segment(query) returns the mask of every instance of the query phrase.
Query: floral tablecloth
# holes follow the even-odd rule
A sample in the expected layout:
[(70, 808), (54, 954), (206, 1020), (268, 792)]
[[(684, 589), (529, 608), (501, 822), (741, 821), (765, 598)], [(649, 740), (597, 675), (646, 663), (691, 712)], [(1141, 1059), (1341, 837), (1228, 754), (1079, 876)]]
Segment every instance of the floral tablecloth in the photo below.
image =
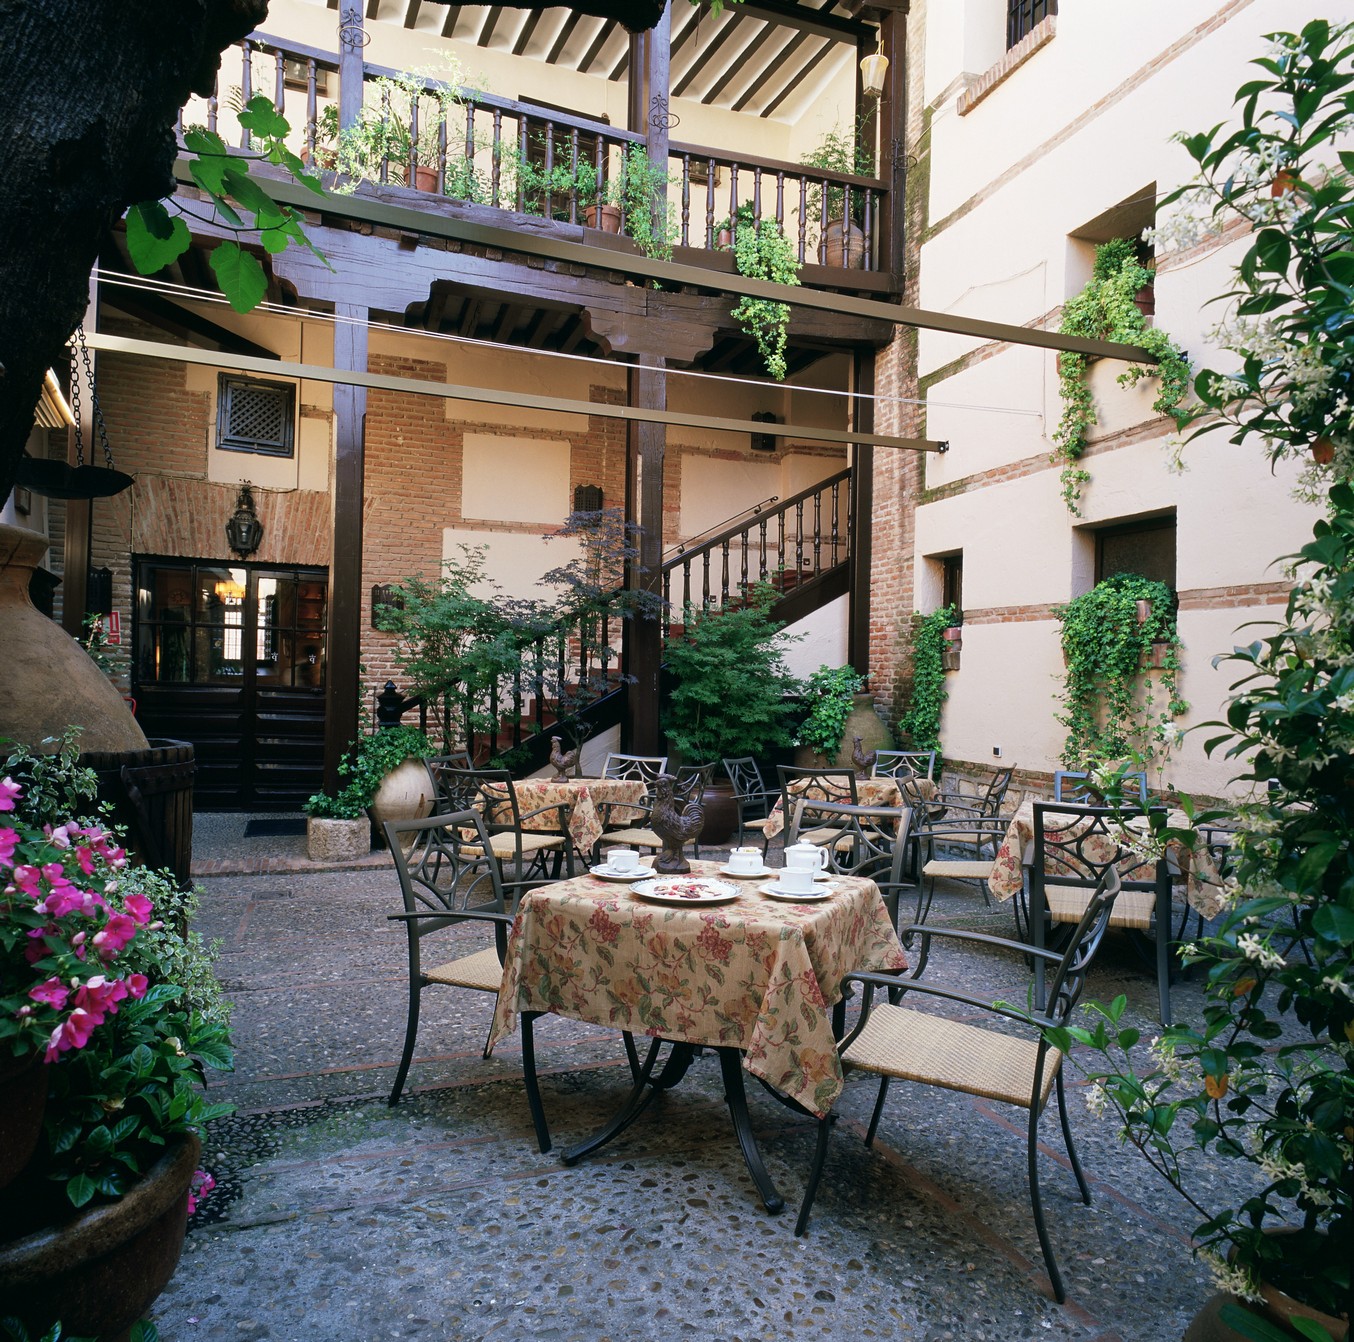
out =
[[(904, 804), (903, 785), (894, 777), (873, 777), (856, 780), (858, 805), (896, 807)], [(929, 800), (936, 795), (937, 787), (932, 780), (921, 778), (903, 780), (910, 794)], [(773, 837), (784, 831), (785, 823), (782, 801), (777, 801), (770, 814), (765, 830), (767, 837)], [(792, 795), (804, 792), (810, 784), (805, 780), (795, 780), (790, 787)]]
[[(863, 878), (838, 878), (834, 897), (819, 903), (783, 903), (761, 894), (756, 881), (742, 881), (737, 901), (717, 906), (673, 907), (644, 902), (627, 887), (586, 876), (535, 889), (523, 897), (509, 940), (503, 981), (486, 1051), (514, 1030), (518, 1011), (550, 1012), (622, 1030), (696, 1044), (744, 1049), (746, 1069), (820, 1116), (829, 1112), (842, 1087), (842, 1072), (829, 1018), (845, 974), (857, 969), (902, 969), (907, 962), (876, 884)], [(716, 875), (716, 863), (692, 862), (694, 875)]]
[[(641, 780), (571, 778), (559, 780), (537, 778), (514, 781), (520, 810), (523, 814), (545, 807), (557, 808), (562, 805), (569, 807), (567, 823), (570, 836), (576, 848), (587, 855), (603, 831), (598, 806), (605, 803), (636, 803), (642, 801), (646, 793), (646, 784)], [(554, 828), (556, 817), (554, 811), (524, 822), (524, 830), (546, 830)], [(623, 811), (618, 809), (611, 813), (611, 821), (622, 822), (644, 815), (640, 810)], [(493, 820), (511, 819), (506, 808), (493, 816)]]
[[(1023, 890), (1024, 865), (1033, 861), (1034, 823), (1034, 801), (1025, 801), (1015, 812), (996, 856), (996, 862), (988, 884), (990, 892), (1000, 900), (1006, 900)], [(1217, 916), (1223, 906), (1222, 888), (1214, 862), (1205, 848), (1195, 854), (1177, 839), (1167, 844), (1166, 855), (1174, 871), (1185, 876), (1186, 897), (1190, 906), (1206, 918)], [(1116, 847), (1107, 836), (1094, 835), (1086, 843), (1086, 856), (1091, 861), (1105, 862), (1113, 857)], [(1188, 819), (1182, 811), (1171, 811), (1167, 818), (1169, 828), (1185, 828)]]

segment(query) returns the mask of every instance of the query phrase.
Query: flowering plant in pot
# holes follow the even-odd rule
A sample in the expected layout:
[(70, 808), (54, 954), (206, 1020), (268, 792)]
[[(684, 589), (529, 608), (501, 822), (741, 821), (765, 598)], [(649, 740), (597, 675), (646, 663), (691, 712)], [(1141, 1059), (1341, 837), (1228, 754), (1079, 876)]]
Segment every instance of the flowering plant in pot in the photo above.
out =
[[(34, 771), (17, 770), (0, 783), (0, 1043), (0, 1057), (41, 1056), (47, 1068), (49, 1091), (41, 1137), (32, 1160), (0, 1198), (0, 1310), (43, 1328), (59, 1315), (72, 1330), (115, 1333), (139, 1316), (173, 1273), (191, 1198), (211, 1180), (196, 1168), (200, 1149), (195, 1130), (231, 1107), (207, 1102), (201, 1089), (206, 1069), (230, 1066), (228, 1012), (219, 995), (206, 948), (185, 925), (196, 904), (165, 875), (129, 866), (116, 836), (100, 820), (62, 817), (46, 808), (89, 786), (77, 770), (54, 785), (51, 761), (35, 762)], [(123, 1239), (136, 1241), (116, 1292), (83, 1297), (84, 1270), (124, 1250)]]
[[(1202, 403), (1181, 418), (1198, 432), (1227, 423), (1235, 443), (1259, 441), (1276, 460), (1326, 437), (1335, 445), (1332, 463), (1307, 473), (1299, 487), (1325, 504), (1311, 539), (1290, 562), (1295, 580), (1282, 621), (1227, 657), (1243, 670), (1226, 711), (1225, 732), (1206, 744), (1241, 762), (1255, 792), (1234, 810), (1225, 910), (1217, 928), (1184, 948), (1185, 958), (1208, 972), (1202, 1021), (1168, 1028), (1145, 1061), (1121, 1000), (1095, 1005), (1089, 1026), (1068, 1030), (1058, 1046), (1078, 1043), (1097, 1051), (1093, 1096), (1118, 1113), (1124, 1136), (1203, 1218), (1194, 1235), (1231, 1299), (1217, 1302), (1216, 1313), (1236, 1337), (1346, 1338), (1354, 1305), (1354, 670), (1354, 438), (1349, 430), (1354, 374), (1348, 355), (1354, 322), (1347, 289), (1354, 276), (1351, 157), (1332, 162), (1329, 138), (1354, 120), (1354, 45), (1350, 32), (1316, 20), (1298, 33), (1271, 33), (1269, 54), (1255, 63), (1264, 74), (1239, 90), (1243, 127), (1182, 138), (1203, 174), (1187, 198), (1212, 201), (1208, 225), (1215, 231), (1242, 216), (1253, 228), (1236, 275), (1237, 320), (1228, 341), (1244, 358), (1238, 374), (1201, 373), (1195, 385)], [(1194, 1158), (1206, 1151), (1234, 1159), (1233, 1206), (1219, 1206), (1193, 1179)], [(1309, 187), (1270, 194), (1280, 166)], [(1306, 1316), (1279, 1315), (1278, 1291), (1306, 1310)]]

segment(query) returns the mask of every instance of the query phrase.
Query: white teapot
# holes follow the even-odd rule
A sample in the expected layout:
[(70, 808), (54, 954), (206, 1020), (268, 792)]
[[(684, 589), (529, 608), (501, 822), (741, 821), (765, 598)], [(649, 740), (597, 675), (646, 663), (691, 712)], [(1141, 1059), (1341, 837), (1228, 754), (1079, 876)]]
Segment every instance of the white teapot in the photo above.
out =
[(828, 850), (806, 841), (786, 847), (784, 855), (786, 869), (798, 870), (819, 871), (826, 867), (829, 857)]

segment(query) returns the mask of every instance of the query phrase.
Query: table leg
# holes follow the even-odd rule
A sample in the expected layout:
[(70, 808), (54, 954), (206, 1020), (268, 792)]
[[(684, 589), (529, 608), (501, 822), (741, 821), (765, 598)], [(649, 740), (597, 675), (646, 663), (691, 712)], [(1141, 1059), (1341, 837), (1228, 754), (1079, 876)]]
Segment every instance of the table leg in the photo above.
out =
[(610, 1142), (636, 1120), (659, 1090), (667, 1089), (676, 1084), (687, 1071), (695, 1046), (675, 1042), (661, 1074), (654, 1080), (652, 1075), (663, 1040), (653, 1039), (631, 1092), (622, 1108), (607, 1124), (591, 1137), (563, 1152), (561, 1158), (566, 1165), (571, 1165)]
[(768, 1212), (777, 1215), (784, 1207), (784, 1201), (764, 1165), (752, 1131), (742, 1073), (742, 1054), (737, 1048), (718, 1047), (726, 1098), (735, 1131), (745, 1162)]

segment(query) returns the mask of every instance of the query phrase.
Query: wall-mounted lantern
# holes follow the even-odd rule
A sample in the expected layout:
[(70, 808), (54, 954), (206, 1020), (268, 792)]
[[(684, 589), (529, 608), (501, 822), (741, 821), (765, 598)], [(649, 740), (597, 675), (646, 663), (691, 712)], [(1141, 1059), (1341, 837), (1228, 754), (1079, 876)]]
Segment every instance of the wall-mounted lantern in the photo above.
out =
[[(765, 452), (775, 452), (777, 443), (776, 435), (769, 433), (752, 433), (750, 437), (750, 445), (753, 450)], [(750, 416), (751, 420), (758, 423), (775, 424), (779, 422), (773, 412), (755, 412)]]
[(885, 79), (889, 65), (889, 60), (882, 52), (882, 32), (881, 30), (877, 52), (866, 55), (860, 62), (863, 92), (867, 97), (877, 98), (882, 95)]
[(226, 524), (225, 530), (229, 547), (241, 557), (247, 557), (258, 549), (263, 537), (263, 527), (258, 517), (250, 483), (243, 481), (238, 492), (235, 512)]

